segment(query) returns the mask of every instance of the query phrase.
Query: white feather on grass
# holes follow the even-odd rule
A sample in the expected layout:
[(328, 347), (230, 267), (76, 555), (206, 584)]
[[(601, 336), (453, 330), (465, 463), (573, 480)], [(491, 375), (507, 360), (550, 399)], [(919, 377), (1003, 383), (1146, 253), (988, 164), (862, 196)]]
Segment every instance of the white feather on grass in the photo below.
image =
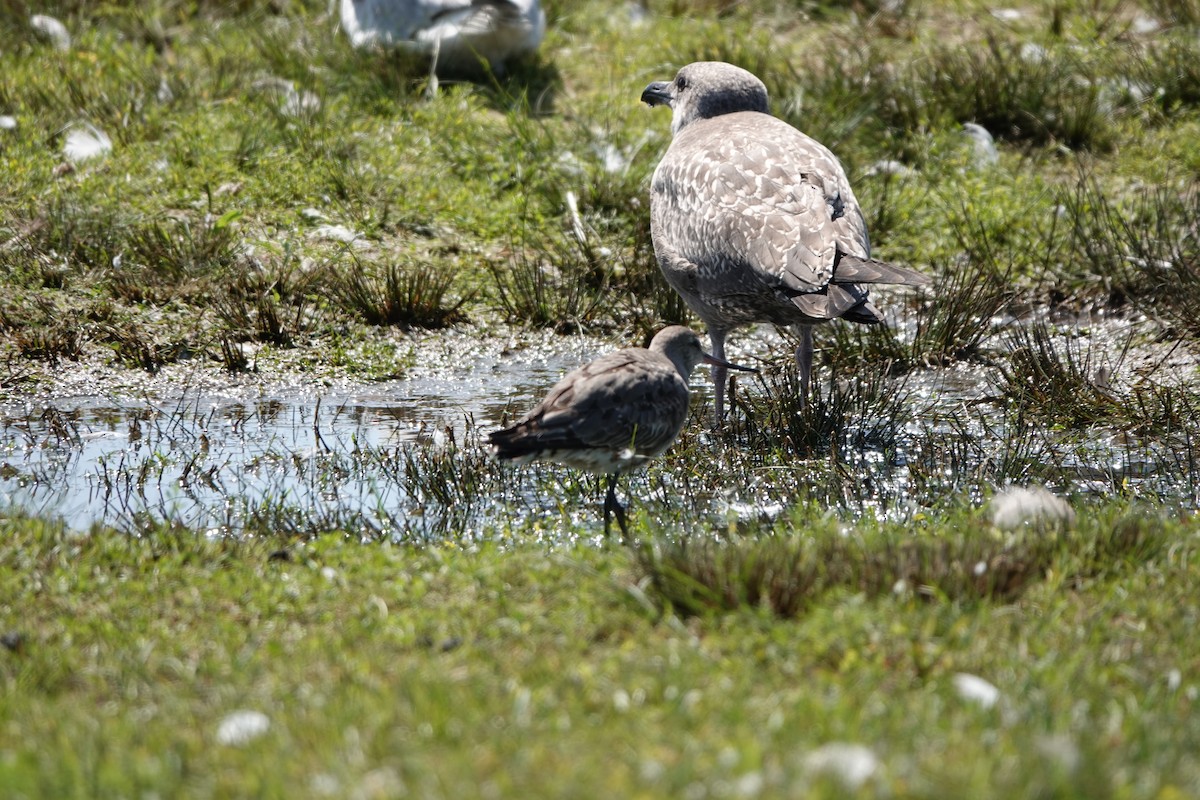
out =
[(78, 123), (67, 133), (63, 147), (63, 155), (69, 160), (79, 162), (105, 155), (113, 149), (112, 140), (103, 132), (89, 122)]

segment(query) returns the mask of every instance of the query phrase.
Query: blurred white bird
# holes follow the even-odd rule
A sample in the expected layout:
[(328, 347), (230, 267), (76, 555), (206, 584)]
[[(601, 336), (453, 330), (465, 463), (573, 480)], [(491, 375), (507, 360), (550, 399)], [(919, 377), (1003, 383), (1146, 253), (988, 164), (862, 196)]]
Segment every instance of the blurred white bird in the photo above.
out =
[(993, 135), (985, 128), (979, 124), (967, 122), (962, 125), (962, 131), (972, 142), (972, 156), (973, 164), (976, 168), (981, 169), (997, 165), (999, 158)]
[(435, 73), (473, 72), (485, 61), (493, 71), (501, 69), (506, 61), (533, 51), (538, 47), (545, 33), (545, 15), (537, 0), (341, 0), (341, 24), (354, 47), (382, 46), (401, 48), (433, 57)]
[(32, 29), (41, 37), (52, 44), (58, 50), (64, 52), (69, 51), (71, 46), (71, 36), (64, 24), (56, 18), (40, 14), (36, 14), (30, 17), (29, 23)]

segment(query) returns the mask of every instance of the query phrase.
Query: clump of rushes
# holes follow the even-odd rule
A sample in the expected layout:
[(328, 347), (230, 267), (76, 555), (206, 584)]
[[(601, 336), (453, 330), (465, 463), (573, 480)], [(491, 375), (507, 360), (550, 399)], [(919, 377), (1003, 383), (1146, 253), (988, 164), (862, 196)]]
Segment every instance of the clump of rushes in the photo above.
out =
[(142, 369), (152, 374), (157, 372), (165, 362), (166, 358), (152, 338), (134, 323), (118, 324), (101, 323), (98, 327), (97, 339), (112, 346), (119, 361), (127, 366)]
[(219, 358), (224, 369), (231, 374), (235, 374), (253, 371), (251, 364), (238, 342), (228, 336), (222, 336), (219, 341), (220, 349)]
[(360, 454), (384, 486), (395, 487), (404, 497), (403, 510), (390, 510), (383, 514), (386, 527), (410, 540), (442, 539), (464, 530), (499, 490), (498, 481), (501, 473), (495, 461), (485, 449), (473, 445), (480, 435), (468, 419), (464, 445), (460, 446), (449, 427), (443, 432), (443, 442), (423, 441), (407, 443), (395, 449), (365, 450)]
[(646, 183), (654, 161), (646, 155), (646, 134), (635, 138), (615, 121), (600, 129), (575, 123), (562, 132), (517, 110), (508, 111), (506, 132), (525, 156), (538, 162), (510, 178), (524, 187), (526, 202), (522, 229), (511, 239), (509, 263), (495, 262), (491, 264), (498, 305), (511, 321), (568, 331), (599, 318), (608, 324), (623, 316), (631, 316), (635, 327), (648, 331), (682, 318), (683, 305), (661, 278), (650, 240)]
[(112, 258), (124, 249), (123, 233), (129, 230), (129, 221), (117, 213), (102, 209), (90, 208), (65, 198), (55, 198), (44, 205), (24, 212), (15, 211), (7, 224), (0, 222), (12, 232), (0, 250), (0, 266), (19, 271), (27, 271), (32, 264), (52, 265), (55, 270), (78, 274), (94, 269), (109, 268)]
[(240, 216), (236, 211), (214, 218), (161, 220), (132, 228), (121, 249), (108, 263), (108, 283), (113, 296), (129, 302), (144, 302), (159, 304), (196, 294), (203, 294), (207, 285), (204, 279), (223, 272), (235, 264), (243, 248), (233, 223)]
[(503, 260), (489, 260), (488, 265), (496, 300), (510, 322), (554, 329), (562, 333), (572, 332), (607, 308), (604, 304), (610, 274), (597, 260), (600, 255), (580, 239), (555, 232), (534, 232), (527, 224), (519, 241), (513, 243), (510, 258)]
[(1195, 418), (1192, 399), (1182, 390), (1162, 385), (1152, 379), (1140, 378), (1127, 386), (1121, 384), (1121, 363), (1094, 362), (1090, 346), (1086, 349), (1071, 338), (1055, 337), (1046, 322), (1039, 321), (1012, 331), (1007, 337), (1009, 353), (1007, 363), (1000, 366), (1002, 395), (1031, 416), (1064, 427), (1086, 427), (1097, 423), (1142, 432), (1175, 430), (1185, 426)]
[(1152, 0), (1149, 4), (1151, 10), (1157, 16), (1184, 28), (1191, 28), (1200, 24), (1200, 0)]
[(47, 298), (18, 296), (15, 302), (0, 303), (0, 333), (8, 336), (22, 356), (56, 365), (63, 359), (79, 360), (86, 339), (84, 327), (76, 314), (63, 312), (56, 304)]
[(798, 371), (793, 359), (788, 358), (781, 367), (760, 373), (760, 390), (730, 392), (731, 432), (740, 437), (747, 437), (751, 447), (772, 448), (783, 438), (795, 453), (808, 456), (832, 451), (893, 448), (897, 434), (911, 413), (903, 383), (890, 377), (890, 365), (885, 360), (861, 364), (851, 379), (840, 379), (835, 371), (826, 387), (817, 382), (807, 403), (802, 401)]
[(1200, 338), (1200, 239), (1197, 235), (1196, 221), (1200, 216), (1200, 191), (1193, 189), (1181, 192), (1165, 188), (1157, 189), (1123, 204), (1115, 204), (1092, 182), (1085, 181), (1062, 199), (1075, 222), (1073, 243), (1083, 268), (1099, 275), (1100, 283), (1108, 289), (1110, 302), (1117, 304), (1128, 301), (1143, 313), (1165, 324), (1168, 336)]
[[(971, 222), (969, 212), (964, 208), (953, 231), (962, 249), (954, 264), (944, 268), (930, 268), (936, 275), (935, 286), (919, 295), (910, 292), (886, 298), (888, 305), (900, 305), (906, 300), (917, 305), (915, 311), (899, 312), (898, 319), (912, 318), (916, 321), (909, 341), (903, 341), (892, 326), (827, 325), (817, 328), (816, 336), (831, 346), (820, 348), (835, 372), (858, 370), (863, 363), (886, 361), (893, 375), (923, 368), (946, 366), (957, 362), (977, 360), (983, 357), (984, 345), (995, 333), (1001, 318), (1022, 294), (1013, 277), (1020, 269), (1013, 259), (1018, 257), (1013, 244), (996, 241), (997, 235), (981, 224)], [(1056, 231), (1052, 229), (1041, 234), (1047, 253), (1056, 245)]]
[(1067, 48), (1043, 48), (1015, 39), (1004, 40), (989, 34), (983, 47), (942, 47), (914, 64), (913, 73), (893, 82), (891, 92), (918, 92), (917, 98), (893, 106), (899, 113), (892, 123), (903, 128), (927, 120), (929, 112), (920, 99), (957, 122), (977, 122), (999, 138), (1035, 146), (1059, 144), (1069, 148), (1103, 152), (1111, 148), (1115, 137), (1109, 113), (1104, 109), (1100, 81), (1081, 79), (1081, 75), (1096, 75), (1096, 65), (1083, 64), (1075, 52)]
[(319, 278), (328, 268), (306, 268), (297, 252), (286, 246), (282, 251), (269, 253), (262, 258), (244, 259), (230, 269), (223, 280), (223, 290), (214, 300), (215, 309), (229, 334), (242, 340), (252, 340), (285, 347), (291, 346), (307, 327), (313, 309), (311, 299)]
[(1111, 89), (1117, 102), (1134, 110), (1149, 110), (1148, 118), (1151, 123), (1164, 123), (1200, 105), (1200, 43), (1194, 35), (1182, 35), (1172, 32), (1131, 53), (1127, 72)]
[(437, 264), (412, 262), (403, 264), (394, 262), (381, 265), (365, 263), (355, 257), (353, 268), (334, 277), (332, 283), (333, 294), (341, 304), (356, 312), (370, 325), (434, 329), (446, 327), (465, 318), (461, 310), (469, 297), (451, 298), (455, 283), (454, 274)]
[(1061, 479), (1065, 469), (1062, 462), (1070, 453), (1038, 420), (1018, 407), (1010, 409), (998, 418), (992, 409), (973, 404), (970, 408), (928, 412), (920, 416), (921, 430), (911, 438), (906, 460), (911, 496), (927, 498), (945, 497), (956, 494), (979, 495), (985, 487), (1033, 481), (1047, 483)]

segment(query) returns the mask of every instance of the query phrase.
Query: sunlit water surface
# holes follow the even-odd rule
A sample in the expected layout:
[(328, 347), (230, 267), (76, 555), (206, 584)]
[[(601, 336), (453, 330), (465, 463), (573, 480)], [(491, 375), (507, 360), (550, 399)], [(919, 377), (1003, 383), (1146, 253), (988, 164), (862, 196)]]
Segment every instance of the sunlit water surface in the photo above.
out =
[[(569, 529), (576, 522), (599, 526), (595, 484), (560, 467), (503, 468), (487, 459), (482, 436), (527, 409), (567, 370), (609, 348), (601, 342), (566, 336), (547, 346), (507, 349), (496, 345), (476, 359), (449, 351), (432, 354), (403, 379), (371, 384), (258, 388), (245, 381), (233, 391), (203, 389), (146, 391), (147, 396), (71, 396), (0, 406), (0, 507), (56, 516), (78, 530), (99, 523), (131, 528), (168, 521), (215, 533), (240, 531), (253, 522), (278, 519), (283, 526), (361, 528), (365, 535), (481, 535), (532, 516), (544, 520), (544, 530)], [(906, 516), (951, 492), (979, 493), (979, 475), (1004, 475), (1004, 482), (1034, 479), (1075, 494), (1140, 494), (1195, 505), (1197, 470), (1188, 433), (1144, 441), (1113, 433), (1059, 438), (1047, 430), (1034, 437), (1009, 428), (999, 414), (978, 407), (991, 390), (985, 370), (961, 369), (915, 373), (904, 381), (905, 414), (886, 444), (867, 440), (830, 457), (746, 459), (742, 477), (711, 473), (702, 458), (668, 457), (634, 479), (628, 491), (640, 501), (679, 505), (682, 497), (706, 499), (704, 512), (732, 519), (771, 519), (802, 494), (798, 484), (839, 480), (824, 499), (855, 511)], [(696, 421), (685, 438), (693, 447), (721, 449)], [(692, 376), (700, 407), (709, 410), (707, 373)], [(767, 352), (752, 340), (740, 356), (752, 360)], [(582, 502), (563, 501), (573, 491)]]

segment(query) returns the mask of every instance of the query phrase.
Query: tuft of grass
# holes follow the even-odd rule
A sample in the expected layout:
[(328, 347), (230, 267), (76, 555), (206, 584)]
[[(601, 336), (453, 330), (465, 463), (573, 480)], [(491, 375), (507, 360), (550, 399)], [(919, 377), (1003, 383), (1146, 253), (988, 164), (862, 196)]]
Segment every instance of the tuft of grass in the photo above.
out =
[(1200, 3), (1195, 0), (1151, 0), (1148, 5), (1155, 15), (1175, 25), (1185, 29), (1200, 25)]
[(128, 323), (123, 325), (101, 324), (97, 332), (97, 340), (110, 344), (114, 348), (118, 361), (127, 366), (143, 370), (152, 374), (158, 372), (167, 359), (157, 344), (133, 323)]
[(221, 275), (219, 292), (214, 300), (214, 308), (228, 335), (284, 347), (292, 346), (310, 326), (316, 311), (313, 299), (323, 275), (331, 269), (330, 265), (307, 266), (290, 245), (278, 250), (273, 249), (260, 257), (242, 259)]
[(793, 521), (797, 531), (725, 538), (700, 535), (650, 539), (634, 548), (638, 566), (657, 600), (678, 614), (707, 615), (742, 608), (759, 609), (784, 618), (799, 617), (838, 593), (859, 594), (869, 599), (893, 596), (912, 597), (943, 603), (1013, 602), (1052, 571), (1077, 581), (1115, 572), (1155, 558), (1169, 541), (1161, 527), (1138, 517), (1090, 522), (1080, 530), (1039, 531), (1017, 536), (1000, 536), (979, 518), (967, 517), (949, 534), (930, 536), (894, 527), (849, 531), (808, 514)]
[[(900, 127), (929, 118), (923, 107), (927, 101), (958, 123), (977, 122), (999, 139), (1036, 146), (1054, 143), (1075, 150), (1105, 152), (1113, 146), (1115, 134), (1103, 101), (1100, 82), (1081, 78), (1097, 72), (1069, 48), (1036, 46), (1016, 39), (1005, 40), (989, 34), (983, 47), (938, 48), (914, 68), (919, 93), (898, 104), (892, 123)], [(897, 84), (894, 89), (903, 91), (903, 85)]]
[(76, 314), (62, 311), (50, 298), (41, 296), (15, 298), (17, 302), (0, 305), (0, 331), (8, 335), (22, 357), (46, 362), (52, 367), (58, 366), (63, 359), (77, 361), (82, 354), (87, 338), (86, 329)]
[(1020, 406), (1028, 413), (1056, 426), (1079, 427), (1102, 424), (1145, 433), (1156, 430), (1175, 430), (1186, 427), (1195, 417), (1194, 398), (1178, 388), (1159, 385), (1151, 376), (1136, 380), (1130, 387), (1123, 386), (1122, 364), (1096, 363), (1090, 349), (1084, 349), (1072, 339), (1053, 336), (1052, 330), (1042, 321), (1009, 332), (1007, 337), (1009, 352), (1007, 362), (999, 366), (1002, 396)]
[(730, 431), (753, 449), (773, 450), (783, 443), (798, 457), (865, 449), (889, 450), (895, 447), (897, 433), (907, 421), (908, 401), (902, 382), (890, 377), (890, 365), (885, 361), (862, 365), (850, 375), (833, 370), (827, 386), (814, 374), (814, 388), (807, 404), (801, 399), (798, 369), (790, 357), (781, 366), (760, 373), (761, 393), (730, 391)]
[(611, 273), (606, 267), (603, 255), (578, 238), (547, 230), (534, 230), (527, 221), (521, 231), (521, 238), (513, 243), (507, 260), (488, 260), (487, 265), (491, 278), (491, 287), (502, 311), (510, 321), (554, 329), (563, 333), (575, 331), (609, 308), (605, 305)]
[(333, 293), (341, 304), (356, 311), (368, 324), (379, 326), (389, 325), (432, 329), (443, 328), (466, 318), (461, 309), (470, 297), (452, 298), (456, 276), (438, 265), (417, 263), (364, 264), (355, 257), (353, 269), (340, 273), (333, 278)]
[(219, 339), (220, 355), (220, 362), (225, 371), (231, 374), (237, 374), (255, 371), (244, 351), (240, 343), (228, 336), (224, 336)]
[(1173, 335), (1200, 339), (1200, 234), (1195, 223), (1200, 216), (1200, 191), (1193, 189), (1178, 191), (1166, 187), (1154, 189), (1124, 202), (1114, 201), (1092, 181), (1082, 181), (1075, 189), (1064, 197), (1064, 205), (1070, 209), (1076, 224), (1072, 233), (1075, 250), (1084, 267), (1098, 277), (1100, 286), (1107, 290), (1110, 304), (1118, 305), (1129, 302), (1141, 312), (1163, 323)]
[(206, 216), (198, 221), (189, 217), (153, 222), (130, 229), (118, 252), (114, 253), (106, 267), (107, 282), (113, 296), (127, 302), (160, 304), (190, 293), (204, 293), (205, 280), (232, 267), (240, 256), (243, 246), (234, 224), (239, 214), (234, 211), (218, 217)]

